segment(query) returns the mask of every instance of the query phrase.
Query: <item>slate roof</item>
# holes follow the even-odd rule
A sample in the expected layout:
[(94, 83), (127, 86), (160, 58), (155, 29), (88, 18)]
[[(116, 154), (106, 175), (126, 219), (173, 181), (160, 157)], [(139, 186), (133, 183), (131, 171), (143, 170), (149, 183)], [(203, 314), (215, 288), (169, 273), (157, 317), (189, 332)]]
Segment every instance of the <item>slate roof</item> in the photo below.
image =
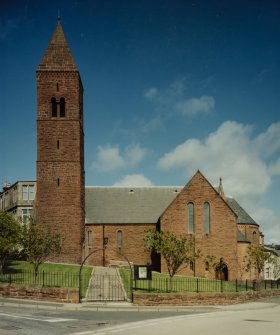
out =
[(171, 187), (135, 187), (131, 188), (121, 187), (86, 187), (85, 192), (86, 223), (99, 223), (114, 224), (123, 223), (121, 224), (138, 223), (156, 223), (163, 212), (169, 205), (179, 192), (181, 188)]
[(251, 217), (239, 204), (235, 199), (231, 198), (226, 198), (226, 201), (232, 210), (236, 213), (237, 217), (237, 223), (240, 224), (249, 224), (258, 225)]
[[(160, 216), (180, 192), (183, 187), (95, 187), (85, 187), (85, 194), (86, 223), (91, 224), (118, 224), (157, 223)], [(237, 216), (237, 224), (257, 224), (241, 206), (232, 198), (227, 198), (226, 201), (229, 206)], [(240, 240), (243, 239), (241, 232), (237, 233)]]

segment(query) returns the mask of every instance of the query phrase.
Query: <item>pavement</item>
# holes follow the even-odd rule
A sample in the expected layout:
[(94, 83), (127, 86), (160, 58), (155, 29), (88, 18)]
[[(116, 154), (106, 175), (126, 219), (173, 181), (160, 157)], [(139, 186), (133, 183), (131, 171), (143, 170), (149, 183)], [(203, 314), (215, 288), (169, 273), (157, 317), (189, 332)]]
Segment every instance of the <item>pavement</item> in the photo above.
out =
[(126, 302), (117, 303), (119, 302), (91, 303), (83, 303), (79, 304), (65, 303), (61, 303), (42, 301), (28, 300), (12, 298), (0, 297), (0, 306), (9, 306), (21, 308), (43, 309), (56, 310), (69, 310), (76, 311), (80, 310), (87, 311), (85, 310), (98, 311), (125, 311), (129, 312), (146, 311), (161, 312), (165, 311), (168, 312), (199, 311), (232, 310), (249, 310), (264, 308), (270, 308), (279, 305), (279, 301), (267, 300), (262, 300), (240, 304), (228, 305), (197, 306), (139, 306)]
[(126, 293), (124, 289), (116, 268), (108, 267), (94, 267), (87, 292), (85, 301), (123, 301), (127, 300), (126, 297)]

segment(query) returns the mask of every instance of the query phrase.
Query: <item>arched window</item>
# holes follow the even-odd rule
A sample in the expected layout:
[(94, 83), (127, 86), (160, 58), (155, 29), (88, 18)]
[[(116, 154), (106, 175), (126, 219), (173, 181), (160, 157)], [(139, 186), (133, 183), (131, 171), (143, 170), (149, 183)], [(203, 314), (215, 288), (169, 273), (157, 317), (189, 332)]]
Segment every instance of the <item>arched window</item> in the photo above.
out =
[(91, 248), (92, 248), (93, 244), (92, 236), (92, 232), (90, 229), (88, 232), (88, 247)]
[(209, 263), (207, 260), (205, 263), (205, 271), (209, 271)]
[(53, 97), (51, 98), (52, 112), (52, 117), (57, 117), (57, 103), (55, 98)]
[(206, 202), (205, 201), (203, 210), (204, 212), (204, 232), (205, 234), (209, 234), (210, 232), (210, 206), (208, 202)]
[(65, 117), (65, 98), (61, 97), (63, 98), (60, 98), (60, 117)]
[(189, 234), (193, 234), (194, 232), (194, 204), (192, 203), (188, 203), (187, 205), (187, 209), (188, 225), (188, 232)]
[(117, 244), (119, 252), (121, 251), (123, 243), (123, 235), (121, 230), (120, 229), (117, 233)]

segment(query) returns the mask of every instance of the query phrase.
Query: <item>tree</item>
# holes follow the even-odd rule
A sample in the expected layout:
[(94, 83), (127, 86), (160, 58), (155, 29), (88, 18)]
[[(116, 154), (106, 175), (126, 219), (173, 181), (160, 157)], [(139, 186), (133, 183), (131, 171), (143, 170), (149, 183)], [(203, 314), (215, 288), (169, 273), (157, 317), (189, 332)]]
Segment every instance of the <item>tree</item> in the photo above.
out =
[(193, 240), (189, 239), (185, 236), (178, 237), (174, 234), (170, 232), (160, 232), (153, 230), (148, 230), (145, 239), (146, 250), (150, 251), (154, 251), (160, 254), (165, 260), (170, 278), (172, 278), (179, 271), (181, 267), (184, 263), (188, 263), (195, 260), (199, 256), (199, 252), (195, 252), (194, 248), (194, 244)]
[(35, 277), (35, 283), (37, 283), (37, 278), (39, 266), (47, 260), (51, 256), (59, 254), (61, 251), (61, 238), (60, 234), (56, 233), (52, 233), (50, 227), (43, 227), (36, 224), (30, 219), (30, 222), (24, 226), (23, 226), (21, 239), (22, 251), (23, 254), (29, 262), (33, 265)]
[(19, 244), (19, 240), (21, 229), (20, 223), (14, 218), (12, 214), (6, 212), (0, 211), (0, 273), (2, 273), (8, 261), (11, 257), (14, 252), (18, 250)]
[(262, 273), (266, 261), (269, 262), (271, 261), (271, 254), (265, 250), (263, 246), (259, 245), (255, 246), (251, 245), (248, 248), (248, 258), (249, 256), (248, 263), (248, 269), (250, 269), (254, 268), (256, 271), (258, 281), (260, 278), (260, 274)]

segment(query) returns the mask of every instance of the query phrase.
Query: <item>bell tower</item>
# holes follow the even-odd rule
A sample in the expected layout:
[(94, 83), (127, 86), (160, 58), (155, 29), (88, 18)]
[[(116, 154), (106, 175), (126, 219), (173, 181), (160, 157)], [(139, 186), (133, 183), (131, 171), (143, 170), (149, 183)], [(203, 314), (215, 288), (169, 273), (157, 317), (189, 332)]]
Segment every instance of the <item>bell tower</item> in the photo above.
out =
[(67, 42), (59, 19), (56, 29), (51, 39), (36, 73), (37, 83), (37, 189), (35, 207), (35, 215), (37, 224), (51, 227), (52, 230), (60, 233), (62, 237), (62, 253), (55, 261), (67, 263), (80, 263), (82, 258), (85, 216), (84, 147), (83, 116), (83, 88), (79, 72), (76, 66)]

